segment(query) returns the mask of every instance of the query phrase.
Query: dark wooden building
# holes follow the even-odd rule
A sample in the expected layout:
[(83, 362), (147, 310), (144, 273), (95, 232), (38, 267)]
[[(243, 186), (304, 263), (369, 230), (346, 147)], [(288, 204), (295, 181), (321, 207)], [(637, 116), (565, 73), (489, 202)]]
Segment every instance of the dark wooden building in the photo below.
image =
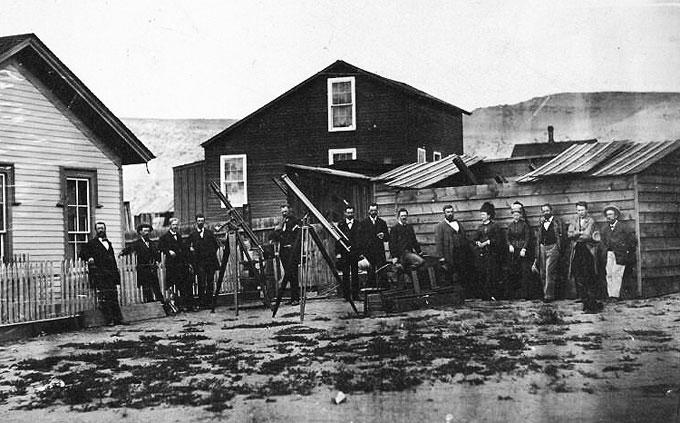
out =
[[(253, 221), (279, 214), (279, 202), (285, 201), (284, 195), (271, 180), (285, 173), (284, 164), (295, 164), (318, 167), (332, 165), (344, 160), (357, 160), (378, 166), (390, 165), (394, 166), (415, 161), (433, 161), (452, 153), (463, 153), (463, 133), (462, 114), (470, 114), (464, 110), (405, 84), (360, 69), (343, 61), (337, 61), (202, 144), (205, 153), (203, 185), (213, 180), (221, 183), (223, 190), (237, 208), (248, 203)], [(176, 191), (187, 190), (199, 193), (204, 187), (175, 184), (176, 213), (183, 223), (189, 222), (194, 211), (180, 202), (192, 197)], [(205, 212), (208, 220), (219, 221), (224, 218), (219, 200), (208, 194), (205, 198)], [(190, 180), (181, 175), (194, 170), (186, 167), (177, 167), (175, 171), (175, 180)]]

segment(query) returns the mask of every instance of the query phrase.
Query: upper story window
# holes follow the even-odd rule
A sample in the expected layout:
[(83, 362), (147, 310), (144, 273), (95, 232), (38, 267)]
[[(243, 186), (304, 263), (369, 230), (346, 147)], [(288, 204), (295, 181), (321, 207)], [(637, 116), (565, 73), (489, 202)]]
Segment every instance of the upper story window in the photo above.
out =
[(433, 154), (433, 161), (436, 161), (441, 160), (442, 156), (442, 153), (438, 151), (434, 151)]
[(328, 131), (348, 131), (356, 129), (356, 108), (355, 77), (342, 77), (340, 78), (329, 78), (327, 82), (328, 84)]
[[(223, 193), (234, 207), (240, 207), (247, 203), (247, 155), (243, 154), (235, 155), (220, 155), (220, 185)], [(227, 207), (222, 204), (222, 208)]]
[(356, 160), (357, 153), (355, 148), (344, 148), (340, 149), (328, 149), (328, 156), (329, 166), (340, 161), (351, 160)]
[(425, 163), (426, 161), (426, 150), (423, 148), (418, 148), (417, 151), (417, 163)]

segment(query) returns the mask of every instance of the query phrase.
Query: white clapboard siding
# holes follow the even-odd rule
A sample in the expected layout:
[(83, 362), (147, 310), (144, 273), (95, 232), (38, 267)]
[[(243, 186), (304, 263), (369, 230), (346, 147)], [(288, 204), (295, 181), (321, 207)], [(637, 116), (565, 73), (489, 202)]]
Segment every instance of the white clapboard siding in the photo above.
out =
[(61, 196), (60, 167), (66, 167), (97, 170), (97, 200), (101, 208), (94, 208), (95, 220), (107, 222), (108, 236), (118, 251), (124, 244), (121, 222), (122, 206), (121, 167), (114, 162), (115, 158), (97, 145), (102, 145), (78, 128), (84, 126), (63, 106), (58, 107), (34, 78), (10, 62), (0, 65), (0, 146), (0, 162), (13, 164), (15, 179), (15, 201), (20, 204), (12, 207), (12, 250), (14, 254), (29, 253), (33, 260), (63, 260), (65, 232), (64, 209), (56, 206)]

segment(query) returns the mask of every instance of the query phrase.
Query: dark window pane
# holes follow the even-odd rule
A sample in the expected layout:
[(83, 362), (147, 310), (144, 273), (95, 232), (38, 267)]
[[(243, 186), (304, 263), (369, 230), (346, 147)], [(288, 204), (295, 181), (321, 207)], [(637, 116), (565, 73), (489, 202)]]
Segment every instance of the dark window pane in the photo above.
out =
[(89, 203), (89, 185), (88, 181), (84, 180), (79, 180), (78, 183), (78, 204), (81, 205), (88, 205)]
[(88, 211), (87, 206), (81, 206), (79, 207), (78, 208), (78, 229), (76, 229), (80, 232), (89, 232), (89, 226)]
[(67, 209), (67, 229), (70, 233), (77, 230), (77, 207), (72, 206), (68, 206)]
[(68, 179), (67, 181), (66, 196), (67, 205), (75, 205), (76, 203), (76, 187), (77, 181), (72, 179)]
[(348, 82), (339, 82), (333, 84), (333, 89), (332, 104), (351, 104), (351, 82), (347, 81)]

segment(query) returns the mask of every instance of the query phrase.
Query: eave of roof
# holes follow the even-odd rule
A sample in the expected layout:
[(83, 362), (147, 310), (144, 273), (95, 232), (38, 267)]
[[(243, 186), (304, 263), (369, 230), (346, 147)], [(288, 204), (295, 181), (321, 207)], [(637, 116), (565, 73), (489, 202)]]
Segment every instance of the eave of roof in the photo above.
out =
[[(34, 34), (22, 34), (12, 36), (0, 37), (0, 63), (12, 58), (25, 49), (30, 48), (39, 56), (41, 60), (61, 77), (60, 82), (66, 84), (77, 93), (80, 97), (103, 121), (118, 136), (118, 140), (123, 142), (127, 148), (125, 154), (121, 154), (122, 164), (135, 164), (147, 162), (155, 157), (151, 151), (99, 100), (51, 50)], [(102, 138), (103, 143), (111, 144), (114, 140), (107, 138)], [(118, 152), (121, 148), (113, 148)]]
[(355, 73), (369, 76), (383, 83), (398, 89), (408, 94), (426, 101), (432, 102), (442, 107), (449, 108), (459, 113), (470, 115), (471, 113), (454, 105), (444, 101), (404, 83), (392, 80), (370, 72), (363, 70), (342, 60), (337, 61), (315, 74), (311, 76), (266, 104), (214, 136), (210, 138), (201, 144), (204, 148), (216, 140), (221, 138), (226, 135), (235, 130), (255, 117), (259, 115), (298, 90), (309, 82), (326, 73), (331, 72), (334, 67), (341, 66), (346, 66), (352, 68)]

